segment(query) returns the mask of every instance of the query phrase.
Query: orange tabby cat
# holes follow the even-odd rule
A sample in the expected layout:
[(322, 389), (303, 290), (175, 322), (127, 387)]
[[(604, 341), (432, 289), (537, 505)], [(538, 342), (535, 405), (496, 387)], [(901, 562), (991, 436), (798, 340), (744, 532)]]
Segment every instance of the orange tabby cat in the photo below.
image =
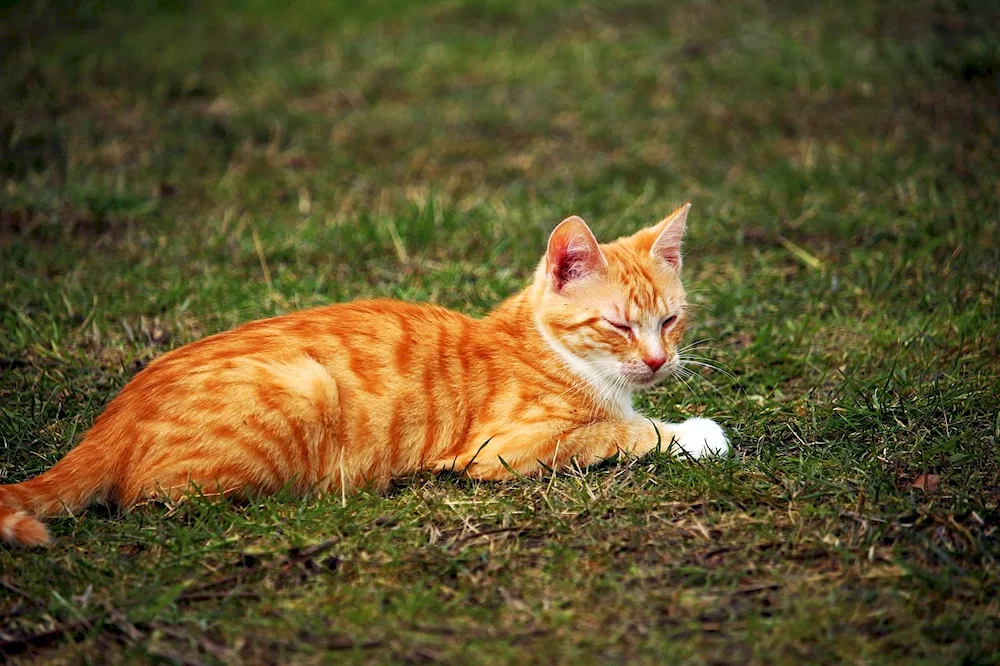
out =
[(22, 483), (0, 486), (0, 534), (8, 543), (42, 545), (50, 538), (39, 518), (78, 511), (93, 500), (112, 500), (127, 508), (150, 496), (179, 497), (196, 486), (206, 493), (267, 492), (289, 487), (300, 493), (344, 491), (368, 484), (383, 488), (394, 478), (421, 470), (460, 470), (480, 479), (505, 479), (577, 462), (585, 466), (621, 452), (640, 457), (662, 444), (695, 456), (728, 453), (729, 445), (720, 427), (707, 419), (693, 419), (677, 425), (650, 420), (632, 410), (632, 390), (651, 387), (679, 368), (677, 348), (685, 324), (685, 294), (680, 281), (681, 245), (689, 204), (655, 226), (601, 246), (582, 219), (570, 216), (554, 229), (532, 283), (479, 321), (435, 306), (380, 300), (338, 304), (250, 323), (178, 348), (150, 364), (119, 393), (80, 443), (49, 471)]

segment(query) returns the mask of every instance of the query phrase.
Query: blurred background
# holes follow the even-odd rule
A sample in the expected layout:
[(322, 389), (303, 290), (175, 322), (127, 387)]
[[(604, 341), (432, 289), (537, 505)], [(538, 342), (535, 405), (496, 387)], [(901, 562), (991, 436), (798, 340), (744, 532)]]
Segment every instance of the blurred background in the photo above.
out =
[[(628, 472), (553, 481), (559, 492), (517, 485), (491, 489), (488, 507), (474, 488), (455, 482), (402, 484), (389, 498), (312, 504), (306, 509), (189, 509), (186, 520), (168, 521), (154, 510), (113, 521), (90, 517), (55, 525), (63, 544), (38, 567), (0, 549), (0, 568), (37, 599), (83, 594), (134, 605), (206, 566), (230, 567), (245, 537), (268, 553), (319, 535), (339, 535), (337, 587), (288, 588), (275, 597), (286, 615), (274, 621), (269, 603), (157, 609), (206, 627), (243, 657), (281, 654), (288, 625), (369, 637), (373, 619), (388, 638), (376, 654), (388, 658), (505, 656), (515, 662), (563, 650), (615, 660), (644, 653), (729, 661), (915, 659), (979, 662), (1000, 647), (996, 600), (1000, 416), (1000, 5), (994, 0), (799, 2), (781, 0), (573, 1), (107, 0), (4, 2), (0, 10), (0, 481), (26, 478), (54, 463), (133, 373), (168, 349), (248, 320), (330, 302), (374, 296), (429, 300), (478, 316), (525, 283), (555, 223), (579, 213), (604, 241), (654, 222), (691, 199), (684, 270), (690, 293), (699, 375), (638, 398), (649, 413), (672, 420), (703, 413), (724, 423), (740, 455), (730, 464), (704, 468), (658, 463)], [(535, 627), (540, 637), (495, 653), (450, 640), (416, 653), (412, 621), (464, 622), (487, 645), (496, 627)], [(466, 541), (468, 524), (505, 534), (512, 520), (536, 537)], [(401, 527), (351, 532), (386, 514)], [(73, 615), (54, 602), (39, 607), (56, 618)], [(100, 640), (87, 640), (82, 653), (104, 657)], [(250, 637), (228, 621), (258, 623)]]
[[(821, 255), (838, 243), (910, 233), (911, 209), (948, 203), (950, 197), (995, 197), (998, 65), (997, 6), (991, 2), (794, 3), (790, 2), (484, 2), (140, 2), (5, 2), (0, 35), (3, 57), (0, 139), (4, 239), (130, 250), (145, 265), (156, 253), (190, 260), (163, 264), (166, 271), (188, 271), (205, 252), (208, 266), (194, 274), (210, 284), (217, 270), (261, 277), (250, 226), (255, 227), (272, 264), (271, 281), (309, 292), (300, 280), (337, 271), (342, 234), (351, 235), (350, 263), (395, 258), (486, 260), (525, 249), (505, 265), (534, 258), (547, 229), (570, 213), (582, 214), (607, 236), (659, 218), (684, 199), (696, 202), (693, 238), (702, 247), (773, 246), (777, 232)], [(95, 279), (113, 281), (121, 277), (109, 271)]]

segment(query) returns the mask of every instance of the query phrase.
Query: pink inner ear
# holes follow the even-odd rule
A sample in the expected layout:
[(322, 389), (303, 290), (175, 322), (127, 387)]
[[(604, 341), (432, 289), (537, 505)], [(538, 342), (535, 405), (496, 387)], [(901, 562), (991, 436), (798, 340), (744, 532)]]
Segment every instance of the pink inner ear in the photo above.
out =
[(605, 262), (595, 239), (583, 221), (578, 218), (569, 218), (557, 227), (550, 238), (547, 254), (548, 269), (556, 290), (560, 291), (569, 283), (580, 280), (603, 269)]
[(561, 290), (565, 284), (582, 279), (594, 271), (593, 254), (586, 248), (566, 248), (559, 258), (553, 270), (553, 275), (557, 290)]
[(681, 241), (686, 229), (686, 219), (690, 204), (683, 208), (668, 222), (655, 241), (651, 249), (651, 254), (655, 257), (666, 263), (675, 270), (679, 270), (682, 264), (681, 251)]
[(659, 241), (653, 246), (652, 254), (675, 269), (679, 269), (681, 265), (681, 249), (679, 243), (672, 245), (661, 244)]

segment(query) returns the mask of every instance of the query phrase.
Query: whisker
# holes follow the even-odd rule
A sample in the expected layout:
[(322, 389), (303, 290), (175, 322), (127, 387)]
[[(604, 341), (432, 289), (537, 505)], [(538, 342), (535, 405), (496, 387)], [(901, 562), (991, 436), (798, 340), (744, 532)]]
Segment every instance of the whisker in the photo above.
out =
[(673, 376), (689, 391), (696, 394), (700, 398), (704, 398), (704, 392), (700, 388), (695, 386), (691, 384), (689, 380), (691, 376), (686, 377), (678, 373)]
[(706, 346), (709, 342), (717, 342), (719, 339), (708, 337), (710, 338), (702, 338), (698, 339), (683, 347), (678, 349), (678, 353), (680, 353), (692, 349)]
[(712, 363), (693, 359), (691, 358), (681, 358), (679, 362), (683, 365), (691, 365), (716, 371), (722, 374), (732, 381), (737, 382), (740, 380), (729, 370), (718, 366)]
[[(724, 393), (710, 380), (703, 375), (694, 372), (687, 368), (682, 368), (687, 374), (685, 375), (686, 379), (698, 379), (707, 384), (714, 391), (726, 400), (726, 402), (731, 404), (732, 400), (728, 395)], [(688, 382), (681, 378), (681, 380), (684, 384), (693, 390), (693, 387)]]

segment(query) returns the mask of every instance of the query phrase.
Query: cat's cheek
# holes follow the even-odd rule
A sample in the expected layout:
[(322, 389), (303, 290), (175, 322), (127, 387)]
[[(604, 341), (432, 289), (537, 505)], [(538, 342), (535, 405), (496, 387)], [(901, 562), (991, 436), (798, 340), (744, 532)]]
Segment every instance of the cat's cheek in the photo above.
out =
[(703, 418), (692, 418), (674, 427), (673, 437), (686, 454), (694, 458), (700, 458), (709, 456), (718, 457), (726, 457), (730, 454), (731, 446), (722, 428), (712, 420)]
[(668, 344), (675, 347), (678, 346), (683, 338), (685, 327), (685, 321), (682, 319), (673, 325), (666, 333), (665, 337)]

